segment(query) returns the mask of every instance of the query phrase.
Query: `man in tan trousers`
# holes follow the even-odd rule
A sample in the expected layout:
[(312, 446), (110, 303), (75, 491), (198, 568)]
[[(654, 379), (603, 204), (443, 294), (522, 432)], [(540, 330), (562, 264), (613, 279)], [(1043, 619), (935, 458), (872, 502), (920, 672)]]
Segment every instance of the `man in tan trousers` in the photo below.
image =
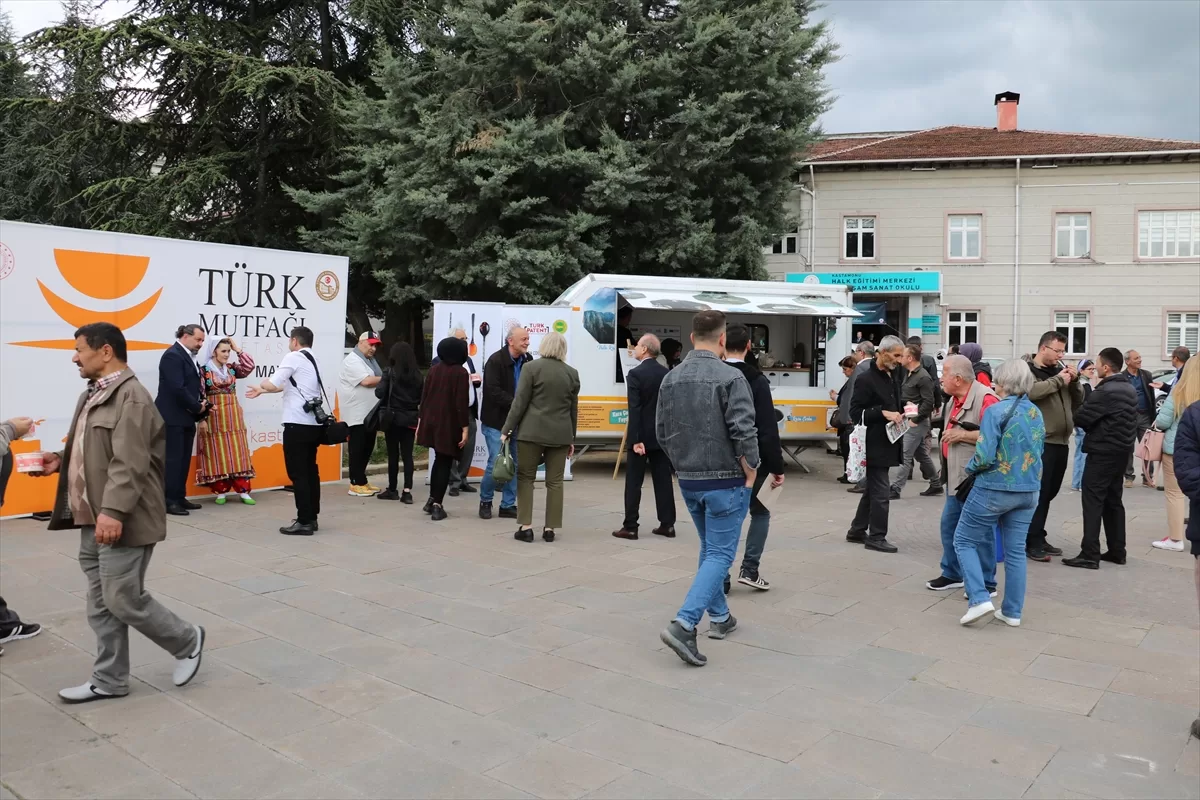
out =
[(43, 475), (60, 474), (50, 530), (80, 529), (80, 566), (88, 580), (88, 620), (97, 637), (97, 656), (91, 681), (58, 692), (65, 702), (78, 703), (128, 695), (130, 666), (128, 631), (130, 625), (177, 658), (173, 679), (176, 686), (188, 684), (199, 669), (204, 641), (204, 630), (179, 618), (145, 591), (144, 582), (154, 545), (167, 537), (164, 490), (165, 427), (154, 400), (127, 365), (126, 341), (120, 329), (108, 323), (92, 323), (77, 330), (74, 362), (89, 386), (77, 403), (63, 452), (45, 453)]

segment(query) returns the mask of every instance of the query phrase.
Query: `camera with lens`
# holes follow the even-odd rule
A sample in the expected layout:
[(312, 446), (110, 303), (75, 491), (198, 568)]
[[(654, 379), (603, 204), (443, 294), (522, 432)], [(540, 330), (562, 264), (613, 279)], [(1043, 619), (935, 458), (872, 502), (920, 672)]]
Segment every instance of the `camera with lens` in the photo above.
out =
[(333, 416), (323, 409), (323, 402), (321, 398), (314, 398), (306, 401), (303, 405), (303, 410), (308, 413), (312, 414), (319, 425), (326, 426), (331, 424), (335, 421)]

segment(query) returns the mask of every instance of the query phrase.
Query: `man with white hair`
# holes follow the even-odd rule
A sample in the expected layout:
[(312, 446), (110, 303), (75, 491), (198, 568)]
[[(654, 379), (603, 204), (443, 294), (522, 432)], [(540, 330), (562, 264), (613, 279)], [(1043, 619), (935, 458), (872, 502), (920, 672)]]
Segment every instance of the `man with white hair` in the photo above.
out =
[[(841, 419), (846, 420), (850, 419), (850, 406), (853, 396), (855, 382), (859, 376), (868, 369), (875, 356), (875, 345), (866, 339), (858, 343), (850, 355), (856, 360), (857, 365), (848, 378), (847, 383), (839, 401), (839, 415)], [(854, 486), (848, 489), (847, 492), (860, 494), (864, 492), (866, 487), (866, 482), (865, 478)], [(842, 482), (849, 482), (847, 479)]]
[[(490, 356), (484, 366), (483, 381), (483, 402), (480, 421), (488, 450), (488, 461), (480, 487), (480, 502), (479, 515), (483, 520), (492, 518), (492, 504), (495, 488), (492, 473), (494, 463), (502, 449), (502, 430), (512, 405), (523, 365), (532, 359), (528, 354), (529, 334), (524, 327), (514, 326), (506, 333), (506, 345)], [(503, 486), (499, 518), (517, 519), (516, 474)], [(510, 453), (516, 464), (516, 451)], [(512, 439), (516, 440), (515, 430)]]
[[(964, 587), (963, 575), (954, 546), (954, 535), (964, 505), (956, 498), (955, 489), (966, 479), (966, 466), (973, 457), (984, 410), (1000, 400), (993, 390), (976, 380), (975, 371), (969, 358), (954, 353), (945, 358), (941, 381), (944, 392), (950, 397), (943, 412), (945, 428), (940, 440), (945, 467), (947, 493), (940, 526), (942, 546), (941, 575), (925, 583), (927, 588), (934, 591), (946, 591)], [(984, 574), (986, 588), (994, 594), (996, 587), (994, 563), (991, 570)]]
[(628, 402), (627, 441), (630, 449), (626, 469), (625, 498), (625, 515), (621, 528), (611, 534), (617, 538), (637, 541), (642, 490), (647, 464), (650, 468), (659, 524), (651, 533), (668, 538), (675, 538), (676, 511), (670, 461), (658, 442), (656, 426), (659, 389), (669, 370), (657, 360), (662, 345), (654, 334), (644, 334), (635, 346), (634, 355), (640, 363), (626, 375)]
[(894, 554), (898, 549), (887, 540), (891, 490), (889, 478), (890, 469), (899, 465), (902, 459), (902, 438), (890, 442), (887, 430), (888, 423), (903, 421), (900, 360), (904, 352), (904, 343), (898, 336), (887, 336), (880, 342), (875, 358), (855, 382), (850, 414), (853, 423), (866, 425), (866, 487), (846, 538), (850, 542), (863, 544), (867, 549)]

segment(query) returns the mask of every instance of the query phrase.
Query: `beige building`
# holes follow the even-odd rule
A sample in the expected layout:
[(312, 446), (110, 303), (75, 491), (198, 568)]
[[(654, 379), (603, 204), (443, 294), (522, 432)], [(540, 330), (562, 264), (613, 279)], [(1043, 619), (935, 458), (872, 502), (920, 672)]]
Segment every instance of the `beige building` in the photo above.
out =
[(816, 146), (801, 166), (792, 211), (800, 226), (767, 249), (767, 266), (774, 277), (797, 282), (851, 284), (863, 317), (853, 333), (879, 341), (883, 334), (921, 335), (928, 349), (977, 340), (988, 358), (1032, 352), (1042, 332), (1055, 328), (1067, 333), (1072, 356), (1094, 356), (1103, 347), (1140, 350), (1147, 368), (1169, 364), (1169, 351), (1182, 343), (1194, 353), (1200, 348), (1200, 142), (1031, 131), (1017, 127), (1018, 94), (996, 95), (997, 128), (947, 127), (911, 132), (831, 136)]

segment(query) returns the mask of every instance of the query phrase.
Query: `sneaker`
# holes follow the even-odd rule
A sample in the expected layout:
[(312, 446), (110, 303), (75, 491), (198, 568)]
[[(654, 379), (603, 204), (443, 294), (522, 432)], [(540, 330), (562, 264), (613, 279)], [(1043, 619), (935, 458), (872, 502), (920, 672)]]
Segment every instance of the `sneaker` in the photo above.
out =
[(1125, 565), (1127, 560), (1126, 555), (1115, 555), (1110, 552), (1105, 552), (1100, 556), (1100, 560), (1118, 565)]
[(994, 612), (994, 618), (1002, 622), (1011, 627), (1019, 627), (1021, 622), (1020, 618), (1011, 618), (1004, 615), (999, 609)]
[(931, 484), (928, 488), (918, 494), (924, 497), (941, 496), (944, 492), (943, 488), (939, 485), (935, 485)]
[(993, 604), (990, 600), (970, 607), (964, 616), (960, 618), (960, 625), (969, 625), (989, 615), (994, 613), (995, 609)]
[(368, 482), (368, 484), (366, 484), (366, 488), (374, 494), (378, 494), (381, 490), (380, 488)]
[(1063, 555), (1063, 551), (1061, 549), (1051, 545), (1047, 542), (1043, 542), (1042, 547), (1042, 551), (1047, 555), (1053, 557), (1059, 557)]
[(378, 491), (372, 491), (369, 486), (364, 485), (360, 486), (354, 485), (350, 485), (347, 495), (359, 497), (370, 497), (375, 495)]
[(743, 570), (739, 576), (738, 582), (743, 585), (762, 591), (768, 591), (771, 585), (757, 573), (750, 573)]
[(457, 487), (451, 487), (448, 491), (449, 496), (453, 497), (457, 497), (460, 493), (460, 489)]
[(725, 622), (714, 622), (710, 620), (710, 626), (707, 634), (709, 639), (723, 639), (737, 627), (737, 620), (731, 613)]
[(492, 502), (481, 502), (479, 508), (478, 514), (480, 518), (485, 520), (493, 518)]
[(427, 514), (431, 513), (433, 508), (434, 502), (430, 496), (423, 506), (422, 511)]
[(675, 619), (660, 634), (660, 640), (674, 651), (684, 662), (694, 666), (704, 666), (708, 660), (698, 651), (696, 642), (697, 636), (695, 629), (688, 631)]
[(32, 638), (42, 632), (42, 625), (34, 623), (19, 623), (7, 633), (0, 636), (0, 644), (19, 640)]
[(215, 499), (215, 504), (220, 505), (224, 505), (228, 502), (226, 496), (222, 494), (223, 495), (218, 495)]
[(182, 687), (192, 680), (200, 667), (205, 639), (205, 629), (201, 626), (195, 626), (197, 634), (197, 642), (191, 655), (185, 658), (177, 659), (173, 675), (173, 682), (175, 686)]
[(1033, 550), (1028, 550), (1026, 554), (1028, 560), (1040, 562), (1051, 562), (1051, 556), (1041, 549), (1035, 549)]
[(399, 500), (399, 493), (394, 489), (389, 489), (379, 492), (376, 499), (385, 500)]
[(72, 704), (84, 703), (96, 700), (113, 698), (120, 696), (115, 694), (102, 690), (90, 683), (85, 683), (81, 685), (60, 690), (58, 694), (63, 701)]
[(445, 520), (448, 516), (443, 506), (439, 504), (435, 504), (431, 510), (430, 516), (433, 521), (438, 521)]
[(1171, 540), (1168, 536), (1160, 540), (1151, 543), (1154, 548), (1176, 552), (1183, 552), (1185, 548), (1183, 542)]
[(517, 519), (518, 515), (517, 507), (509, 507), (501, 506), (498, 513), (499, 518)]
[(411, 492), (405, 489), (400, 496), (400, 503), (412, 505), (414, 502)]
[(925, 583), (926, 588), (935, 591), (946, 591), (964, 587), (964, 583), (962, 579), (956, 580), (941, 576), (938, 577)]
[(1124, 488), (1133, 488), (1133, 478), (1127, 478), (1124, 482)]
[(248, 493), (244, 493), (239, 495), (240, 498), (243, 504), (252, 506), (256, 505), (256, 501)]

